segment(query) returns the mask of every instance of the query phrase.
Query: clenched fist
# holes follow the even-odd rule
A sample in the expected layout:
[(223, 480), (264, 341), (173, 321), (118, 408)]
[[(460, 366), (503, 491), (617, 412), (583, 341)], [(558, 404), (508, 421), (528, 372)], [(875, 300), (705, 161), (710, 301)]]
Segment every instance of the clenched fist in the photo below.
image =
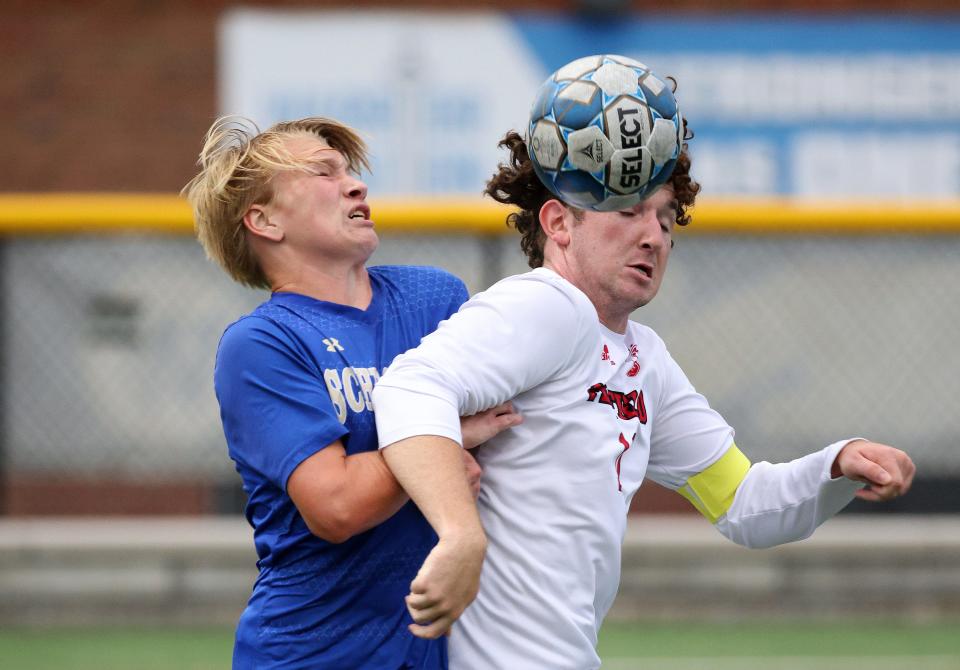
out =
[(834, 478), (844, 476), (851, 480), (865, 482), (867, 486), (856, 493), (856, 497), (869, 501), (876, 502), (889, 500), (904, 494), (910, 489), (916, 468), (909, 456), (903, 451), (890, 446), (863, 440), (857, 440), (847, 444), (839, 453), (834, 462), (831, 473)]

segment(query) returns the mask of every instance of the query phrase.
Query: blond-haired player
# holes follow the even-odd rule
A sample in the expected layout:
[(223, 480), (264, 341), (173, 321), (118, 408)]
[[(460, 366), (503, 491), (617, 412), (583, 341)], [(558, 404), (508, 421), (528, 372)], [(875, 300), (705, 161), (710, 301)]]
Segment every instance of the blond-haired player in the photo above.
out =
[[(259, 574), (237, 629), (233, 668), (445, 669), (446, 641), (417, 639), (406, 630), (410, 620), (402, 601), (415, 572), (437, 538), (390, 473), (378, 451), (371, 395), (376, 380), (395, 356), (418, 343), (468, 297), (463, 282), (444, 271), (423, 267), (365, 266), (378, 243), (364, 182), (357, 175), (367, 164), (365, 144), (354, 130), (331, 119), (309, 118), (276, 124), (262, 133), (242, 118), (219, 118), (207, 133), (197, 176), (183, 189), (193, 208), (199, 238), (208, 255), (238, 282), (271, 291), (270, 299), (225, 329), (217, 353), (214, 379), (227, 445), (247, 495), (246, 517), (253, 527)], [(469, 441), (479, 442), (520, 419), (506, 407), (464, 421)], [(457, 474), (476, 487), (480, 470), (467, 458)]]

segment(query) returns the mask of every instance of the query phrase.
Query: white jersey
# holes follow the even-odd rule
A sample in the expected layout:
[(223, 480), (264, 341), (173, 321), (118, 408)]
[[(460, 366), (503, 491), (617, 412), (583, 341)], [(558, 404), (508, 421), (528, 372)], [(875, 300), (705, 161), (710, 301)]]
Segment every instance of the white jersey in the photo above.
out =
[(808, 536), (817, 525), (848, 503), (857, 486), (846, 480), (830, 481), (830, 466), (844, 441), (786, 465), (749, 464), (733, 443), (734, 431), (692, 386), (653, 330), (631, 321), (624, 335), (604, 329), (588, 297), (554, 272), (543, 268), (505, 279), (469, 301), (415, 349), (397, 358), (375, 388), (376, 419), (381, 447), (415, 435), (440, 435), (461, 442), (459, 418), (512, 400), (524, 423), (500, 434), (473, 452), (484, 470), (478, 508), (489, 543), (478, 596), (455, 626), (449, 643), (452, 670), (514, 668), (554, 670), (596, 668), (601, 664), (595, 650), (599, 628), (615, 597), (619, 583), (621, 548), (629, 503), (645, 476), (688, 497), (725, 535), (746, 546), (767, 546)]

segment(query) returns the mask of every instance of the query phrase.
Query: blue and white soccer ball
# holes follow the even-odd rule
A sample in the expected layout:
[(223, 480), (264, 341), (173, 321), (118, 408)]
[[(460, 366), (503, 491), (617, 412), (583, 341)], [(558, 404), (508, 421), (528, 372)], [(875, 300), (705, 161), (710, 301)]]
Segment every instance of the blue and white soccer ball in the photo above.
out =
[(683, 145), (683, 121), (670, 86), (639, 61), (616, 55), (597, 55), (578, 59), (560, 68), (540, 86), (531, 112), (526, 143), (537, 175), (550, 191), (566, 204), (598, 211), (613, 211), (631, 208), (669, 179)]

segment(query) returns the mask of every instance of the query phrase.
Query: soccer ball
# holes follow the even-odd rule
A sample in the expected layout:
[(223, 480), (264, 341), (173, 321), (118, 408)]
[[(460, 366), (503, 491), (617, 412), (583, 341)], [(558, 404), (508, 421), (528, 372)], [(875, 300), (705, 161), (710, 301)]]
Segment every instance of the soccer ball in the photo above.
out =
[(597, 55), (578, 59), (558, 69), (539, 88), (530, 116), (527, 139), (529, 154), (538, 177), (551, 192), (567, 204), (597, 211), (629, 210), (670, 178), (683, 144), (683, 121), (670, 86), (639, 61), (616, 55)]

